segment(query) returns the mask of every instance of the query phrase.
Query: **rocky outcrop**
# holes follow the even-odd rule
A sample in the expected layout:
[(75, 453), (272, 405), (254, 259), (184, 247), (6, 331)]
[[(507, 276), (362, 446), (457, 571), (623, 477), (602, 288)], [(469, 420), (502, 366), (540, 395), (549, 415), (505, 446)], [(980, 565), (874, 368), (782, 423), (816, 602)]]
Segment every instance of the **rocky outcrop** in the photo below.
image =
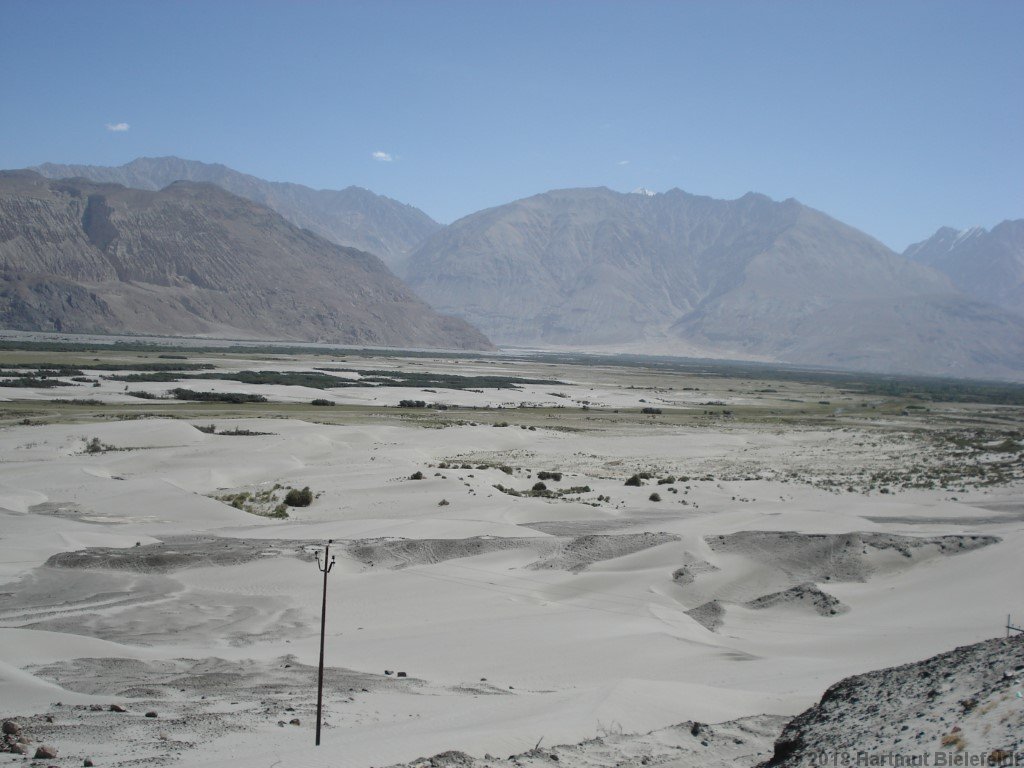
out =
[[(791, 721), (776, 740), (773, 757), (759, 768), (784, 768), (828, 764), (848, 754), (853, 765), (859, 753), (861, 765), (894, 765), (893, 756), (926, 756), (930, 761), (914, 763), (903, 761), (902, 765), (1018, 765), (1024, 750), (1024, 708), (1019, 694), (1024, 677), (1024, 636), (991, 640), (960, 648), (922, 661), (847, 678), (829, 688), (818, 703)], [(970, 758), (976, 762), (953, 762)]]

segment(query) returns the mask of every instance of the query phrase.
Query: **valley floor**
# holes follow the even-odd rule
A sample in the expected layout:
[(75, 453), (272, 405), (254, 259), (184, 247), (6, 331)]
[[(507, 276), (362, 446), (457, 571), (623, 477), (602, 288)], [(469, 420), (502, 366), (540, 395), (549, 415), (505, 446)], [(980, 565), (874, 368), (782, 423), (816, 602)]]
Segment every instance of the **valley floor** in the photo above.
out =
[[(153, 353), (0, 352), (3, 369), (60, 358), (97, 386), (64, 377), (59, 387), (0, 387), (0, 717), (17, 717), (31, 741), (59, 748), (54, 765), (111, 765), (383, 766), (451, 750), (501, 757), (559, 744), (580, 744), (574, 764), (754, 765), (769, 758), (783, 726), (841, 678), (912, 661), (1003, 634), (1007, 613), (1024, 619), (1024, 493), (1021, 406), (926, 402), (813, 383), (520, 360), (191, 352), (188, 360), (228, 374), (244, 370), (300, 372), (326, 368), (358, 381), (374, 370), (530, 379), (511, 388), (371, 385), (329, 389), (217, 379), (128, 382), (110, 377), (117, 364), (168, 363)], [(330, 538), (338, 561), (328, 579), (324, 746), (313, 747), (321, 585), (315, 554)], [(240, 404), (157, 399), (173, 388), (264, 395), (268, 401)], [(310, 506), (282, 506), (286, 491), (309, 487)], [(407, 398), (446, 408), (395, 407)]]

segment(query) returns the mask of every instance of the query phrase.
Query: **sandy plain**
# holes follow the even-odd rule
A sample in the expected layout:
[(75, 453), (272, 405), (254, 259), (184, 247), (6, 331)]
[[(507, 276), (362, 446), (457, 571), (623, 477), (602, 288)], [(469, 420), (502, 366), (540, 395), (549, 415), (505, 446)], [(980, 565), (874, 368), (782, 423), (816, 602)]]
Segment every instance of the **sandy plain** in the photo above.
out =
[[(817, 701), (826, 687), (848, 675), (908, 662), (1002, 634), (1007, 613), (1024, 612), (1024, 488), (1019, 441), (1024, 408), (989, 404), (927, 402), (811, 380), (518, 359), (196, 352), (187, 358), (227, 374), (244, 370), (300, 372), (324, 368), (357, 383), (366, 369), (498, 376), (551, 382), (471, 389), (374, 385), (328, 389), (214, 379), (125, 383), (90, 365), (163, 361), (156, 353), (21, 351), (1, 352), (3, 369), (59, 359), (99, 385), (0, 388), (0, 716), (20, 716), (33, 740), (59, 747), (53, 765), (114, 765), (381, 766), (455, 749), (481, 757), (648, 732), (684, 765), (751, 765), (766, 758), (784, 721)], [(329, 538), (338, 562), (328, 579), (324, 745), (312, 746), (322, 581), (314, 555)], [(163, 396), (173, 387), (264, 395), (267, 403), (230, 404), (140, 399), (127, 391)], [(701, 753), (698, 736), (664, 730), (683, 722), (726, 723)], [(309, 486), (314, 502), (269, 518), (287, 489)], [(409, 397), (448, 409), (395, 407)], [(679, 740), (696, 739), (692, 759)]]

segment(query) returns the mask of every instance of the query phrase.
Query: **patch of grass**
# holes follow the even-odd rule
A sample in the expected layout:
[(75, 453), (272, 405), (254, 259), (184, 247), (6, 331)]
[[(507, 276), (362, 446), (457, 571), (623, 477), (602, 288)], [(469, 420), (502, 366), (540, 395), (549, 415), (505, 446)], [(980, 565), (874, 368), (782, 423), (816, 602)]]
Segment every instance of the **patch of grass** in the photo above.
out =
[[(26, 376), (17, 376), (13, 378), (0, 380), (0, 387), (25, 388), (50, 388), (64, 386), (73, 386), (73, 385), (55, 378), (51, 378), (43, 376), (28, 375)], [(0, 375), (14, 375), (9, 372), (0, 372)]]
[(100, 439), (95, 436), (85, 440), (85, 444), (84, 453), (89, 454), (98, 454), (113, 451), (123, 450), (112, 445), (102, 443)]
[(268, 488), (259, 488), (249, 491), (242, 491), (215, 496), (213, 498), (240, 510), (259, 516), (280, 519), (285, 519), (289, 517), (289, 506), (280, 499), (280, 495), (285, 489), (280, 484), (276, 483)]
[(140, 391), (137, 390), (125, 392), (130, 396), (140, 399), (152, 400), (165, 399), (154, 393), (146, 391)]

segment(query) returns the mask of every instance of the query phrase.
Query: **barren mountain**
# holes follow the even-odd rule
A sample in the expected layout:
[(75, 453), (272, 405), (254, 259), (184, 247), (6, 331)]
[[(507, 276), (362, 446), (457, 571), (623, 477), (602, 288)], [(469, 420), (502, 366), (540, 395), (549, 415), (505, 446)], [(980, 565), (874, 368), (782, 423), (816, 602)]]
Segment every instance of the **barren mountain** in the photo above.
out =
[(210, 164), (173, 157), (155, 158), (140, 158), (119, 167), (47, 164), (31, 168), (48, 178), (85, 178), (93, 181), (113, 183), (137, 189), (159, 190), (178, 180), (209, 182), (240, 196), (270, 207), (294, 224), (310, 230), (335, 243), (370, 252), (378, 256), (392, 269), (396, 269), (410, 252), (441, 226), (419, 209), (353, 186), (340, 190), (315, 190), (299, 184), (268, 181), (239, 172), (220, 164)]
[(410, 257), (405, 276), (418, 293), (439, 310), (466, 318), (497, 340), (505, 343), (615, 347), (662, 353), (704, 353), (871, 370), (1020, 378), (1024, 373), (1024, 323), (1020, 318), (961, 294), (944, 275), (903, 258), (865, 234), (791, 199), (780, 203), (752, 193), (731, 201), (695, 196), (676, 189), (663, 194), (624, 194), (600, 188), (552, 191), (465, 217), (434, 235)]
[(940, 229), (929, 239), (908, 247), (904, 253), (905, 257), (939, 270), (948, 276), (958, 288), (982, 300), (993, 303), (1013, 312), (1024, 314), (1024, 219), (1004, 221), (989, 231), (979, 227), (961, 231), (946, 227)]
[(439, 315), (411, 293), (374, 255), (334, 244), (293, 225), (272, 210), (208, 184), (178, 182), (157, 193), (79, 180), (48, 180), (32, 172), (0, 172), (0, 321), (4, 328), (85, 332), (126, 332), (308, 340), (394, 346), (488, 348), (488, 339), (463, 321)]

